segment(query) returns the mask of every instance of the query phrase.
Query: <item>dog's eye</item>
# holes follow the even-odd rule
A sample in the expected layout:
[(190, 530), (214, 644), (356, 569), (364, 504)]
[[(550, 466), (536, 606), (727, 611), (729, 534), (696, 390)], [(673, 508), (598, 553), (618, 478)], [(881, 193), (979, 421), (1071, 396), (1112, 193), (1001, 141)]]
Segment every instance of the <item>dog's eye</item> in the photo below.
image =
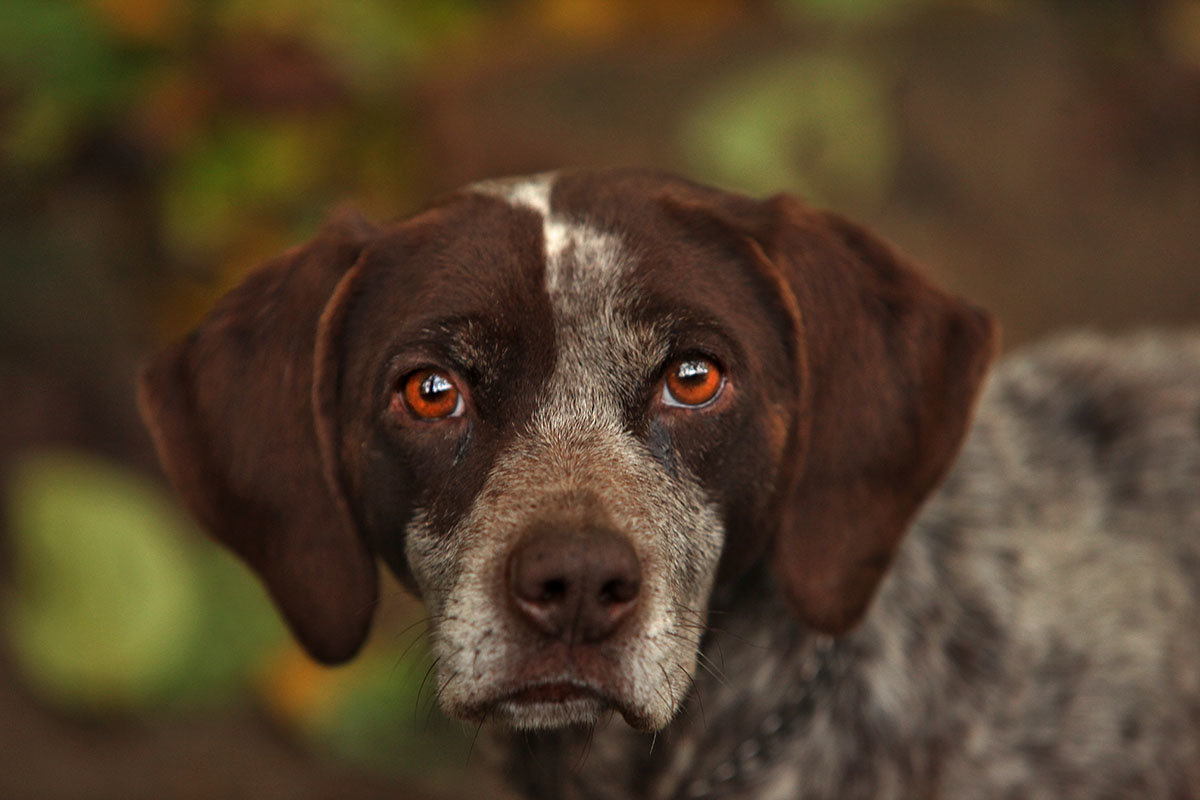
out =
[(698, 407), (706, 405), (715, 399), (724, 385), (724, 377), (718, 366), (711, 360), (699, 356), (685, 358), (673, 362), (668, 369), (663, 386), (662, 401), (665, 405), (680, 407)]
[(411, 374), (405, 379), (402, 391), (404, 403), (414, 416), (420, 419), (433, 420), (462, 415), (464, 408), (462, 394), (453, 380), (446, 373), (433, 369), (421, 369)]

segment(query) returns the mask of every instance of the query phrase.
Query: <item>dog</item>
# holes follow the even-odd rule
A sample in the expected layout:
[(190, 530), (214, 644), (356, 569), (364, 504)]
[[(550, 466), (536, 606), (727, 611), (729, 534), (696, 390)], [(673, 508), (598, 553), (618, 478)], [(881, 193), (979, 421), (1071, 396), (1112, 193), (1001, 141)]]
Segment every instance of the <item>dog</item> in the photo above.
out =
[(262, 266), (220, 302), (195, 331), (148, 364), (139, 398), (166, 472), (195, 516), (259, 574), (298, 639), (320, 662), (352, 658), (369, 631), (380, 559), (428, 606), (439, 702), (449, 715), (488, 726), (492, 752), (519, 791), (532, 798), (1200, 798), (1200, 338), (1073, 336), (1009, 358), (989, 376), (998, 334), (986, 313), (936, 287), (891, 248), (857, 224), (784, 195), (757, 200), (647, 170), (567, 171), (473, 184), (408, 219), (381, 228), (346, 212), (309, 242)]

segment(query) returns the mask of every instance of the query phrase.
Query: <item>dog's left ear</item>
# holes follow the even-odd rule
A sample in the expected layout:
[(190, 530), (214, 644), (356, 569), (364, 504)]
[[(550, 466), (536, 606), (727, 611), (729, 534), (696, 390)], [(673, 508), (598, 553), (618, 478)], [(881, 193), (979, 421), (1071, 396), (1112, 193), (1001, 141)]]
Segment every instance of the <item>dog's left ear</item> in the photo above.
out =
[(354, 655), (367, 635), (377, 596), (376, 567), (347, 506), (330, 454), (335, 436), (331, 397), (336, 397), (339, 332), (359, 273), (357, 259), (376, 231), (365, 219), (348, 213), (326, 225), (313, 240), (262, 265), (220, 301), (195, 331), (156, 357), (143, 373), (139, 400), (164, 468), (186, 504), (213, 536), (236, 552), (260, 575), (298, 639), (316, 659), (326, 662), (340, 662)]
[[(808, 626), (826, 633), (841, 633), (860, 621), (918, 509), (947, 473), (966, 435), (979, 389), (998, 346), (997, 328), (986, 313), (936, 288), (891, 248), (858, 225), (782, 194), (762, 202), (725, 194), (704, 209), (704, 218), (738, 235), (740, 255), (774, 288), (793, 364), (792, 423), (776, 493), (780, 529), (774, 541), (775, 570), (792, 603)], [(700, 207), (691, 201), (691, 219)]]

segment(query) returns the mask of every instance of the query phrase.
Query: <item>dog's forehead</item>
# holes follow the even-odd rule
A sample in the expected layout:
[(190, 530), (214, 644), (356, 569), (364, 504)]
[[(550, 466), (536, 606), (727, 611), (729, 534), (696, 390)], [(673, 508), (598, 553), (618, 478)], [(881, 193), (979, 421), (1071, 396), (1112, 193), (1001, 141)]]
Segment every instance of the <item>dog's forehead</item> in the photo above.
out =
[(574, 214), (562, 213), (552, 202), (557, 175), (549, 173), (535, 176), (476, 184), (470, 191), (501, 200), (515, 209), (534, 213), (541, 223), (543, 291), (550, 301), (557, 352), (553, 396), (568, 404), (556, 412), (561, 417), (585, 414), (595, 420), (602, 407), (608, 411), (599, 415), (615, 422), (620, 414), (617, 399), (623, 389), (631, 392), (656, 369), (668, 350), (668, 333), (654, 317), (634, 312), (640, 298), (630, 283), (642, 264), (621, 226), (609, 217), (607, 229), (593, 223), (586, 209)]
[(634, 261), (627, 251), (619, 233), (602, 229), (582, 215), (567, 215), (552, 206), (552, 194), (558, 177), (554, 172), (538, 175), (484, 182), (468, 187), (470, 191), (500, 199), (519, 209), (526, 209), (537, 214), (541, 219), (543, 242), (545, 287), (552, 296), (580, 288), (579, 284), (586, 283), (596, 287), (615, 287), (622, 273), (631, 269)]
[[(555, 197), (563, 181), (552, 173), (475, 183), (447, 198), (440, 204), (391, 228), (371, 247), (368, 260), (375, 262), (371, 271), (401, 283), (392, 293), (413, 299), (419, 310), (444, 309), (465, 315), (509, 317), (534, 300), (557, 299), (581, 293), (616, 292), (647, 268), (660, 269), (664, 264), (646, 259), (637, 243), (645, 243), (642, 221), (645, 214), (628, 213), (624, 203), (612, 202), (610, 181), (597, 176), (586, 184), (598, 191), (578, 193), (568, 208)], [(639, 193), (626, 192), (631, 199)]]
[(481, 182), (467, 187), (463, 194), (497, 201), (509, 210), (508, 219), (524, 225), (532, 218), (539, 229), (539, 271), (542, 289), (553, 301), (562, 318), (596, 316), (613, 311), (613, 302), (620, 306), (639, 305), (641, 317), (653, 316), (656, 304), (644, 302), (662, 293), (671, 297), (662, 305), (678, 310), (689, 303), (675, 290), (684, 285), (699, 285), (719, 294), (729, 278), (727, 266), (705, 257), (704, 243), (692, 240), (682, 228), (671, 223), (662, 204), (662, 190), (668, 188), (653, 176), (618, 172), (554, 172)]
[(374, 243), (367, 257), (370, 288), (357, 300), (375, 335), (358, 337), (389, 350), (367, 360), (378, 365), (411, 342), (438, 342), (438, 348), (465, 356), (457, 361), (497, 386), (527, 372), (547, 376), (554, 366), (577, 361), (576, 380), (607, 383), (629, 397), (678, 345), (723, 354), (694, 335), (701, 329), (725, 334), (733, 350), (762, 350), (761, 316), (753, 310), (764, 304), (762, 291), (721, 247), (674, 221), (663, 201), (664, 194), (680, 188), (660, 183), (652, 175), (586, 173), (544, 174), (478, 183), (464, 188), (439, 205), (398, 225)]

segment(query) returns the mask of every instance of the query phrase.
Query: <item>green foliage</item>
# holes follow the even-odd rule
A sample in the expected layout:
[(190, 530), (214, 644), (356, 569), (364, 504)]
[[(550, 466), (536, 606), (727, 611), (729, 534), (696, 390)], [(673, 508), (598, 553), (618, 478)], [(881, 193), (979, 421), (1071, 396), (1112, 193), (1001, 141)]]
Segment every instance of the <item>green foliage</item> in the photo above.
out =
[(305, 120), (233, 119), (183, 154), (165, 175), (163, 191), (164, 233), (172, 251), (189, 260), (214, 258), (219, 247), (233, 240), (242, 229), (248, 216), (285, 208), (314, 187), (322, 172), (311, 167), (327, 150), (320, 139), (325, 126)]
[(118, 111), (129, 103), (148, 66), (145, 56), (135, 48), (123, 47), (97, 20), (84, 3), (38, 0), (8, 0), (4, 12), (6, 18), (0, 26), (0, 74), (19, 90), (13, 118), (3, 138), (0, 151), (19, 163), (42, 165), (62, 156), (74, 130)]
[(227, 30), (255, 29), (295, 36), (318, 45), (321, 51), (343, 67), (359, 89), (385, 89), (395, 86), (396, 79), (449, 36), (472, 24), (480, 16), (480, 0), (343, 0), (333, 3), (322, 0), (224, 0), (214, 5), (213, 17), (217, 25)]
[(787, 188), (820, 203), (851, 204), (861, 207), (883, 197), (898, 159), (898, 143), (882, 79), (864, 62), (844, 55), (818, 51), (773, 62), (734, 76), (711, 89), (690, 117), (684, 133), (684, 148), (697, 173), (706, 180), (760, 194)]
[(261, 591), (246, 574), (214, 548), (202, 547), (195, 528), (159, 490), (131, 472), (94, 458), (68, 452), (46, 452), (27, 457), (16, 469), (8, 492), (15, 593), (7, 607), (7, 632), (14, 655), (30, 683), (47, 698), (64, 707), (87, 712), (128, 711), (163, 702), (188, 703), (236, 693), (266, 649), (279, 646), (284, 635)]
[(7, 604), (4, 634), (27, 683), (48, 701), (65, 710), (85, 714), (125, 714), (240, 702), (251, 692), (269, 697), (292, 693), (276, 711), (315, 745), (347, 759), (386, 770), (418, 762), (424, 769), (462, 766), (468, 740), (433, 707), (434, 685), (424, 680), (430, 660), (422, 641), (370, 646), (353, 664), (331, 673), (299, 655), (258, 583), (224, 551), (204, 541), (200, 532), (156, 485), (110, 462), (73, 452), (49, 451), (28, 455), (17, 466), (7, 492), (14, 570), (13, 593)]
[(310, 719), (305, 726), (313, 740), (340, 757), (382, 769), (394, 769), (400, 759), (423, 770), (454, 769), (464, 764), (469, 744), (462, 731), (443, 716), (435, 704), (436, 679), (429, 676), (430, 657), (424, 647), (413, 647), (399, 654), (392, 648), (375, 649), (364, 654), (361, 663), (354, 665), (352, 678), (328, 706)]

